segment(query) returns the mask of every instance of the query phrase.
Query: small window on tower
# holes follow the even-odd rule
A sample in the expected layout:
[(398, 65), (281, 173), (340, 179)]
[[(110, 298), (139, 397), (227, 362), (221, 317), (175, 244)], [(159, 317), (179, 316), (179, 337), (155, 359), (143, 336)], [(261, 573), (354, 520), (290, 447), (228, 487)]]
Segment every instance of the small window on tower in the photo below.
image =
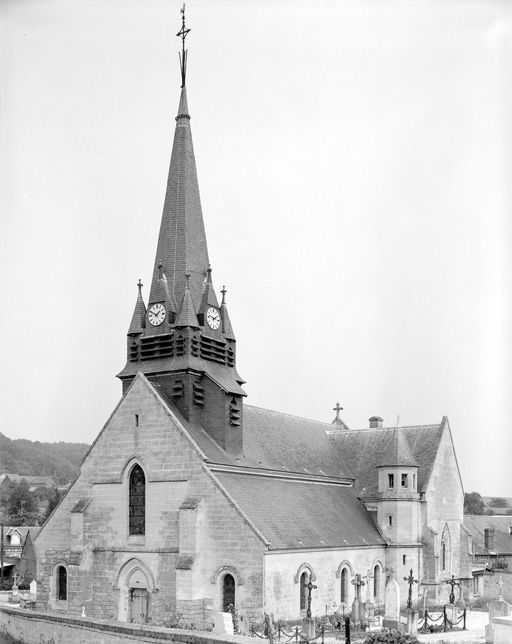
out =
[(388, 515), (388, 523), (390, 527), (391, 527), (393, 523), (393, 519), (392, 515)]
[(416, 474), (413, 474), (413, 490), (416, 490)]
[(138, 427), (139, 425), (139, 415), (137, 414), (135, 414), (135, 426)]
[(401, 478), (401, 486), (405, 488), (409, 487), (408, 486), (408, 474), (406, 473), (402, 473)]
[(389, 475), (388, 473), (388, 488), (394, 488), (394, 474), (390, 473)]
[(403, 555), (403, 565), (406, 565), (406, 555)]

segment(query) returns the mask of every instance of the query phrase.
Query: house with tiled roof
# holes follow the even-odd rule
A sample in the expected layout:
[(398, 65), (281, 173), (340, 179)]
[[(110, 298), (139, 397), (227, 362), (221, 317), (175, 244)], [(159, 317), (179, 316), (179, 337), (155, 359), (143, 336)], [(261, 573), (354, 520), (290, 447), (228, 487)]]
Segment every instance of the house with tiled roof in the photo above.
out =
[(235, 606), (246, 621), (261, 621), (265, 611), (278, 619), (298, 619), (306, 614), (308, 582), (314, 582), (312, 614), (324, 615), (326, 605), (350, 610), (354, 603), (382, 605), (386, 577), (395, 576), (402, 590), (402, 604), (407, 598), (405, 577), (411, 572), (420, 583), (413, 588), (413, 597), (441, 601), (447, 594), (446, 579), (460, 574), (463, 491), (448, 420), (431, 425), (384, 427), (381, 417), (372, 417), (368, 429), (350, 429), (341, 418), (338, 404), (333, 423), (319, 422), (245, 404), (244, 381), (237, 369), (237, 341), (229, 318), (225, 287), (217, 297), (207, 245), (193, 148), (185, 80), (186, 56), (182, 51), (182, 84), (161, 223), (148, 299), (144, 299), (140, 281), (128, 330), (126, 363), (119, 373), (123, 395), (83, 460), (80, 474), (37, 536), (38, 572), (38, 603), (51, 610), (106, 619), (161, 624), (182, 616), (183, 622), (210, 626), (214, 613)]
[(467, 534), (467, 544), (470, 557), (473, 582), (472, 592), (476, 596), (487, 600), (495, 598), (499, 592), (506, 601), (512, 602), (512, 516), (472, 515), (464, 515), (464, 527)]

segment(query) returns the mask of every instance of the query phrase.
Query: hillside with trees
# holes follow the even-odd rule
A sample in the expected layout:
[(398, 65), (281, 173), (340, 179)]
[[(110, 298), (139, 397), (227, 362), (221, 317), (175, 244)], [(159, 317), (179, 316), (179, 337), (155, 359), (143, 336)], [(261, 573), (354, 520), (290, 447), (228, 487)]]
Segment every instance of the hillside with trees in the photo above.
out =
[(78, 475), (81, 462), (90, 445), (83, 443), (56, 442), (54, 443), (34, 441), (23, 439), (11, 440), (0, 432), (0, 474), (7, 473), (29, 476), (52, 476), (59, 486), (70, 484)]

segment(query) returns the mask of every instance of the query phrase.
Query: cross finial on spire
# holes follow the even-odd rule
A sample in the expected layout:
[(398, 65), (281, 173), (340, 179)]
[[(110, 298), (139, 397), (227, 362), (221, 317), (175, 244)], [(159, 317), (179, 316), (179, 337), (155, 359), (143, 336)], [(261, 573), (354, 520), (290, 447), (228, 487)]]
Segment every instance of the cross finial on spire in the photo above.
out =
[(180, 30), (176, 35), (177, 37), (181, 37), (182, 41), (182, 50), (179, 55), (182, 81), (181, 88), (185, 87), (186, 76), (187, 56), (187, 51), (185, 48), (185, 41), (186, 37), (191, 30), (191, 29), (186, 27), (185, 22), (185, 3), (183, 3), (183, 7), (180, 11), (182, 15), (182, 26)]
[(224, 284), (223, 287), (221, 291), (222, 295), (222, 300), (221, 304), (225, 304), (225, 296), (227, 292), (227, 291)]
[(141, 289), (143, 285), (140, 278), (139, 279), (137, 285), (139, 291), (139, 295), (141, 293)]
[(336, 421), (340, 420), (339, 419), (340, 413), (343, 409), (340, 404), (338, 401), (333, 409), (336, 413)]

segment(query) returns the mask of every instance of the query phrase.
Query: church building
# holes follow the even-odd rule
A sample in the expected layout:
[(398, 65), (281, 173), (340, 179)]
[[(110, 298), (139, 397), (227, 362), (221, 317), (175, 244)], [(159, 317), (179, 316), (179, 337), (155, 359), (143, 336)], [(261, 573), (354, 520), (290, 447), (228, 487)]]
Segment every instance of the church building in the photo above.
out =
[(447, 417), (429, 425), (386, 427), (380, 417), (371, 416), (367, 428), (351, 429), (341, 420), (338, 405), (333, 423), (309, 420), (245, 404), (244, 380), (237, 370), (237, 341), (229, 318), (226, 291), (216, 292), (206, 239), (193, 146), (186, 86), (185, 22), (183, 17), (181, 65), (182, 82), (164, 204), (149, 295), (145, 302), (140, 284), (127, 336), (126, 363), (118, 375), (122, 388), (121, 398), (83, 460), (80, 474), (36, 538), (38, 607), (79, 615), (84, 607), (88, 617), (164, 625), (181, 616), (180, 624), (211, 625), (214, 613), (234, 605), (247, 621), (261, 621), (265, 611), (278, 619), (295, 620), (305, 615), (309, 580), (317, 586), (312, 597), (312, 615), (324, 615), (326, 605), (351, 606), (356, 593), (364, 601), (382, 605), (387, 575), (394, 575), (400, 585), (403, 604), (407, 598), (406, 578), (412, 569), (414, 578), (413, 601), (424, 595), (438, 601), (448, 594), (447, 578), (461, 576), (461, 552), (465, 547), (463, 524), (463, 490)]

